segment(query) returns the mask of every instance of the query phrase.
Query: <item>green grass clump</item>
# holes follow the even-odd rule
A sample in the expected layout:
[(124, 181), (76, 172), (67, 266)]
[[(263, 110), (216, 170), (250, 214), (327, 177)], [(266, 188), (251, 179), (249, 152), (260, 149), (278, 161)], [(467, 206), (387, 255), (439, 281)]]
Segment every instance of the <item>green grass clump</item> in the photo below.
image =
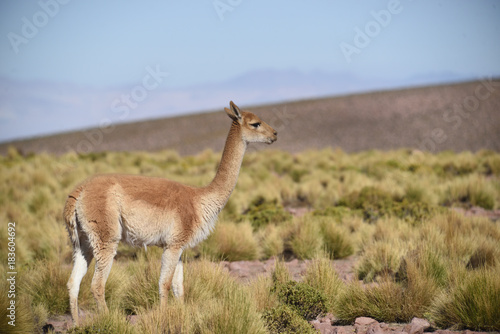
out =
[(321, 236), (321, 228), (317, 221), (308, 216), (305, 216), (298, 220), (297, 219), (297, 224), (289, 242), (290, 249), (297, 258), (302, 259), (311, 259), (317, 256), (323, 250), (323, 239)]
[(481, 269), (476, 271), (462, 272), (461, 279), (457, 281), (457, 284), (447, 291), (445, 290), (436, 300), (431, 310), (430, 315), (439, 327), (446, 328), (451, 327), (459, 329), (469, 329), (479, 331), (500, 331), (500, 270), (489, 270)]
[(365, 220), (371, 221), (375, 221), (380, 217), (390, 212), (393, 206), (395, 201), (392, 195), (376, 187), (365, 187), (358, 191), (353, 192), (348, 195), (341, 198), (338, 203), (339, 206), (344, 206), (356, 210), (360, 210), (363, 214)]
[(341, 222), (344, 217), (349, 216), (353, 214), (351, 210), (349, 208), (342, 206), (330, 206), (323, 209), (316, 209), (311, 213), (315, 216), (319, 216), (332, 217), (335, 221), (340, 222)]
[(361, 212), (365, 220), (369, 222), (375, 222), (380, 218), (386, 216), (394, 216), (410, 222), (416, 223), (429, 218), (442, 211), (439, 207), (431, 204), (423, 199), (422, 189), (414, 187), (409, 187), (404, 197), (394, 196), (378, 188), (372, 187), (365, 187), (360, 191), (353, 192), (348, 195), (341, 198), (338, 203), (339, 206), (343, 206)]
[(285, 264), (283, 260), (276, 260), (274, 269), (272, 273), (272, 278), (273, 286), (277, 284), (283, 284), (291, 280), (291, 275), (288, 269)]
[[(320, 314), (324, 313), (328, 310), (327, 305), (327, 300), (322, 291), (306, 283), (298, 283), (291, 280), (291, 276), (284, 262), (282, 261), (277, 261), (273, 270), (271, 279), (266, 285), (268, 289), (269, 298), (274, 301), (265, 308), (262, 316), (266, 323), (267, 329), (272, 333), (315, 333), (312, 327), (307, 321), (315, 318)], [(327, 282), (321, 281), (322, 285)], [(261, 300), (260, 305), (264, 304)], [(320, 281), (314, 281), (316, 283)]]
[(338, 276), (329, 259), (325, 258), (319, 258), (312, 261), (307, 268), (307, 270), (304, 278), (304, 282), (324, 294), (326, 299), (326, 309), (333, 314), (335, 301), (344, 284)]
[(284, 251), (284, 246), (283, 233), (281, 229), (274, 225), (269, 225), (261, 230), (260, 237), (261, 241), (260, 243), (262, 251), (262, 258), (267, 259), (272, 257), (281, 255)]
[(476, 175), (472, 175), (470, 176), (456, 179), (450, 183), (445, 192), (441, 203), (446, 206), (458, 206), (463, 207), (478, 206), (490, 210), (495, 208), (497, 194), (491, 182), (486, 181), (484, 177)]
[(422, 282), (413, 282), (407, 285), (397, 283), (390, 280), (387, 280), (378, 284), (366, 287), (356, 282), (348, 284), (343, 290), (335, 304), (335, 314), (341, 320), (348, 322), (352, 322), (359, 316), (371, 317), (381, 322), (399, 322), (406, 323), (410, 322), (412, 318), (417, 317), (422, 318), (430, 306), (435, 290), (434, 288), (427, 290), (428, 287), (434, 287), (430, 281)]
[[(32, 333), (36, 330), (40, 329), (35, 327), (32, 311), (30, 307), (30, 299), (25, 296), (20, 297), (19, 293), (16, 293), (16, 297), (12, 299), (8, 297), (9, 285), (8, 281), (5, 279), (0, 282), (0, 289), (3, 293), (0, 297), (0, 328), (4, 330), (8, 333)], [(16, 301), (13, 307), (11, 301)], [(14, 307), (11, 313), (10, 308)], [(2, 273), (2, 277), (7, 276)]]
[(151, 308), (159, 303), (159, 282), (161, 263), (161, 249), (157, 248), (150, 248), (147, 252), (141, 249), (138, 253), (138, 260), (128, 264), (126, 269), (128, 273), (129, 277), (128, 287), (124, 293), (122, 304), (123, 309), (129, 314), (137, 314), (142, 309)]
[(418, 275), (423, 275), (427, 279), (432, 280), (437, 286), (442, 287), (446, 286), (449, 278), (449, 274), (447, 268), (449, 265), (438, 251), (427, 246), (426, 248), (417, 250), (409, 253), (403, 257), (399, 268), (395, 275), (395, 279), (399, 282), (408, 283), (408, 271), (418, 273)]
[(161, 309), (158, 305), (151, 309), (142, 309), (138, 312), (139, 317), (136, 329), (137, 333), (193, 333), (193, 329), (197, 322), (198, 310), (183, 303), (175, 301), (171, 303), (169, 303), (165, 309)]
[(290, 307), (288, 305), (280, 304), (279, 306), (269, 309), (264, 312), (262, 316), (266, 324), (268, 331), (273, 334), (292, 334), (297, 333), (312, 334), (316, 333), (313, 327), (304, 319), (299, 315)]
[(382, 278), (393, 277), (400, 265), (401, 259), (404, 252), (404, 247), (401, 245), (388, 243), (384, 241), (378, 241), (367, 247), (358, 263), (356, 267), (356, 272), (359, 279), (369, 282)]
[(486, 268), (495, 267), (500, 257), (500, 250), (494, 245), (487, 243), (483, 243), (477, 248), (471, 256), (467, 264), (467, 268), (471, 269)]
[(275, 199), (271, 201), (266, 200), (263, 196), (259, 196), (252, 201), (248, 209), (243, 214), (242, 218), (249, 220), (254, 228), (254, 230), (271, 223), (278, 224), (287, 221), (291, 219), (291, 214), (285, 211), (282, 205), (278, 204), (277, 200)]
[(321, 233), (323, 237), (323, 243), (326, 251), (332, 259), (341, 259), (351, 255), (354, 253), (354, 247), (350, 237), (349, 233), (343, 225), (337, 224), (329, 220), (323, 220), (321, 223)]
[[(59, 263), (45, 261), (36, 263), (34, 267), (27, 271), (23, 278), (21, 287), (23, 291), (31, 297), (33, 305), (44, 305), (50, 315), (63, 314), (69, 312), (69, 297), (66, 285), (70, 275), (71, 271), (70, 267), (65, 268)], [(79, 300), (82, 304), (84, 297)]]
[(300, 316), (307, 320), (314, 320), (317, 316), (327, 312), (326, 302), (326, 298), (322, 292), (305, 283), (298, 283), (294, 281), (287, 281), (289, 282), (276, 284), (273, 288), (281, 302), (286, 304), (293, 308)]

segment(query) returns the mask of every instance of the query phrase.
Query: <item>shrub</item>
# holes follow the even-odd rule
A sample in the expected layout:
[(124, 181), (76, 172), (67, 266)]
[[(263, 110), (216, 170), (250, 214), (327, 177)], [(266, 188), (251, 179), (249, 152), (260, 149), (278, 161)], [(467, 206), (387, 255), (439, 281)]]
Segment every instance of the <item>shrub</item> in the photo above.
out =
[(404, 220), (408, 222), (415, 223), (420, 223), (425, 220), (429, 219), (435, 215), (443, 211), (442, 209), (436, 206), (429, 204), (426, 202), (410, 202), (405, 199), (401, 202), (394, 205), (390, 213), (394, 216)]
[(379, 218), (391, 212), (394, 205), (394, 200), (392, 196), (386, 192), (374, 187), (365, 187), (359, 192), (353, 192), (348, 195), (343, 197), (339, 200), (338, 205), (361, 211), (365, 220), (367, 221), (374, 222)]
[(242, 219), (248, 219), (251, 223), (255, 230), (263, 226), (271, 223), (278, 224), (290, 220), (292, 217), (290, 213), (286, 212), (282, 206), (278, 204), (276, 199), (269, 201), (263, 197), (259, 196), (252, 201), (248, 209), (242, 214)]
[(327, 312), (326, 301), (326, 297), (320, 291), (305, 283), (298, 283), (294, 281), (287, 281), (289, 282), (274, 284), (273, 289), (277, 294), (280, 301), (290, 306), (301, 316), (307, 320), (314, 320), (317, 316)]
[(408, 187), (406, 196), (402, 198), (395, 197), (377, 188), (371, 187), (365, 187), (359, 192), (354, 192), (342, 198), (338, 204), (352, 209), (361, 211), (365, 220), (373, 223), (383, 216), (394, 216), (410, 222), (420, 222), (425, 219), (428, 219), (440, 211), (439, 208), (426, 202), (416, 201), (423, 196), (418, 188), (412, 187)]
[(290, 334), (297, 333), (312, 334), (316, 333), (313, 327), (305, 320), (296, 313), (293, 309), (286, 305), (282, 304), (278, 306), (265, 311), (262, 316), (270, 333), (275, 334)]

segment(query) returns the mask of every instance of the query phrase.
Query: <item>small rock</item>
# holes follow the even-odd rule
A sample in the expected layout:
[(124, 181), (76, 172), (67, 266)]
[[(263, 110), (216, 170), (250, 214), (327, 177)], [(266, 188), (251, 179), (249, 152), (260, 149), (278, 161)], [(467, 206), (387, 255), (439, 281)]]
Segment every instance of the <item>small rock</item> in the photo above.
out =
[(373, 323), (374, 323), (378, 322), (374, 319), (367, 317), (359, 317), (355, 319), (355, 326), (367, 326)]
[[(378, 325), (378, 322), (374, 319), (366, 317), (357, 317), (355, 321), (354, 328), (355, 326), (355, 332), (358, 334), (367, 334), (369, 327), (369, 326), (374, 324)], [(376, 328), (375, 327), (372, 331), (376, 330)], [(376, 334), (374, 333), (369, 333), (372, 334)]]
[(346, 329), (343, 327), (333, 327), (333, 332), (331, 333), (336, 334), (347, 334)]
[(312, 324), (316, 331), (320, 332), (322, 334), (334, 334), (334, 327), (329, 323), (322, 323), (318, 320), (309, 321), (311, 322), (309, 323)]
[(412, 319), (411, 323), (404, 327), (406, 328), (403, 330), (409, 334), (421, 334), (427, 329), (430, 327), (430, 323), (427, 320), (416, 317)]
[(367, 330), (366, 333), (369, 334), (385, 334), (386, 332), (381, 326), (378, 322), (376, 322), (369, 325)]

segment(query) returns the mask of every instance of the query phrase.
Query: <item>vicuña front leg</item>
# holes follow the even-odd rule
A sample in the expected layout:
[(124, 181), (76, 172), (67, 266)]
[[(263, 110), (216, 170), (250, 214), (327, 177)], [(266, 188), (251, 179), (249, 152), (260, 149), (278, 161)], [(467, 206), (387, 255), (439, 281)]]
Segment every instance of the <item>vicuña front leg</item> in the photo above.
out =
[[(179, 275), (176, 271), (181, 253), (182, 253), (182, 249), (176, 249), (166, 248), (162, 254), (161, 265), (161, 271), (159, 283), (160, 305), (161, 309), (162, 308), (166, 307), (168, 299), (168, 294), (172, 284), (173, 278), (175, 273)], [(176, 281), (176, 283), (176, 289), (178, 286)], [(181, 266), (181, 272), (182, 270), (182, 264)], [(175, 278), (178, 279), (178, 277)]]
[(183, 300), (184, 289), (183, 288), (183, 265), (181, 260), (179, 257), (174, 273), (172, 283), (172, 289), (174, 296), (181, 300)]

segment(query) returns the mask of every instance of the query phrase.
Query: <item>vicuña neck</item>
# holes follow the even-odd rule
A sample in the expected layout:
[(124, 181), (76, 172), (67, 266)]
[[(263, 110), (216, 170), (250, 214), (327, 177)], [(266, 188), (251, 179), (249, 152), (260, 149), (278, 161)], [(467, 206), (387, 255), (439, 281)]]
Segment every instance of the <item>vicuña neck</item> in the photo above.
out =
[(207, 189), (213, 199), (221, 209), (227, 202), (236, 185), (240, 169), (247, 145), (242, 139), (240, 126), (235, 122), (233, 122), (227, 138), (220, 163), (216, 174), (212, 182), (207, 187)]

